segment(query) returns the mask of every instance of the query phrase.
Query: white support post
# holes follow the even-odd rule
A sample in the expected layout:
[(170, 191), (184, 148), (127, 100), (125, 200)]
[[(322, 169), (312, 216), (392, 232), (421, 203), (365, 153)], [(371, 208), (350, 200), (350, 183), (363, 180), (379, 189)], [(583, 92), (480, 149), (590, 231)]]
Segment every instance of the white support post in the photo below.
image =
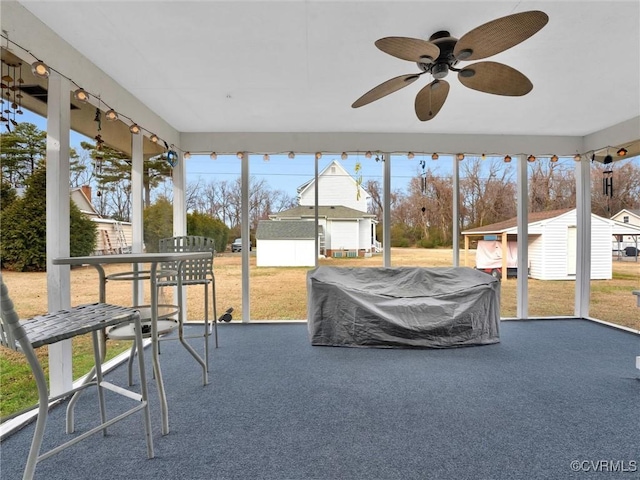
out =
[(173, 233), (174, 236), (183, 236), (187, 234), (186, 221), (186, 169), (185, 160), (183, 154), (180, 154), (177, 164), (173, 168)]
[(314, 212), (315, 234), (315, 248), (316, 254), (314, 264), (316, 268), (319, 266), (319, 256), (320, 252), (319, 247), (319, 211), (318, 207), (319, 195), (318, 181), (319, 171), (319, 159), (316, 154), (314, 157)]
[[(528, 211), (528, 174), (527, 161), (524, 155), (518, 155), (517, 160), (517, 269), (517, 310), (516, 314), (517, 318), (522, 319), (528, 318)], [(503, 272), (503, 278), (506, 278), (508, 272)]]
[[(186, 219), (186, 168), (184, 155), (181, 152), (177, 163), (173, 168), (173, 236), (183, 236), (187, 234)], [(187, 305), (186, 300), (181, 307), (184, 321), (186, 322), (188, 318)], [(182, 286), (182, 298), (186, 298), (186, 287)], [(177, 286), (173, 290), (174, 299), (177, 298)]]
[(391, 211), (390, 207), (391, 197), (391, 155), (388, 153), (383, 153), (383, 194), (384, 198), (383, 203), (383, 239), (384, 243), (383, 250), (383, 267), (391, 267), (391, 231), (390, 227), (391, 223)]
[(249, 177), (250, 173), (249, 168), (249, 152), (242, 152), (241, 180), (241, 216), (242, 260), (242, 323), (250, 323), (250, 240), (250, 217), (249, 202), (250, 198), (249, 193)]
[[(47, 135), (46, 146), (46, 243), (47, 265), (47, 288), (48, 310), (51, 312), (70, 307), (70, 266), (53, 265), (52, 260), (57, 257), (70, 256), (70, 170), (69, 166), (70, 132), (70, 100), (71, 82), (52, 70), (48, 83)], [(73, 379), (72, 370), (72, 350), (71, 339), (49, 346), (49, 372), (50, 392), (52, 396), (58, 395), (72, 388)]]
[(460, 247), (459, 243), (460, 229), (459, 215), (460, 207), (460, 192), (459, 169), (459, 161), (455, 156), (453, 159), (453, 197), (452, 202), (453, 206), (452, 219), (452, 238), (453, 258), (452, 260), (454, 268), (459, 266), (459, 251)]
[(575, 302), (575, 315), (580, 318), (589, 317), (591, 257), (591, 202), (590, 179), (590, 164), (588, 159), (583, 157), (581, 161), (576, 163), (576, 169), (575, 173), (576, 183), (576, 204), (577, 228), (576, 269)]
[[(144, 227), (143, 215), (144, 207), (143, 203), (144, 189), (143, 181), (144, 173), (143, 140), (143, 135), (131, 135), (132, 141), (132, 169), (131, 167), (132, 216), (131, 220), (132, 226), (132, 243), (131, 247), (132, 253), (143, 253), (144, 239), (143, 241)], [(144, 281), (140, 280), (132, 282), (132, 290), (133, 305), (144, 305)]]

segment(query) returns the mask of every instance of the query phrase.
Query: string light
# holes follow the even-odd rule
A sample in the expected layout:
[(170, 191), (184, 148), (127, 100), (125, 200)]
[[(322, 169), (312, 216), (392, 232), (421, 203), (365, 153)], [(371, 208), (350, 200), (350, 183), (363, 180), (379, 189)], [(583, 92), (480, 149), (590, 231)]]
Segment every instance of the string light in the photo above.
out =
[(264, 162), (268, 162), (270, 161), (270, 157), (269, 154), (264, 154), (263, 156), (263, 160)]
[(484, 160), (486, 159), (486, 154), (484, 153), (481, 154), (481, 159)]
[(292, 151), (291, 150), (288, 154), (288, 158), (290, 159), (294, 159), (295, 157), (295, 153)]
[(536, 159), (536, 158), (533, 154), (529, 155), (527, 159), (529, 163), (530, 162), (534, 162)]
[(513, 158), (509, 155), (506, 155), (504, 158), (504, 162), (506, 163), (510, 163), (512, 159)]
[(551, 156), (550, 161), (555, 163), (556, 162), (557, 162), (559, 158), (558, 157), (558, 156), (554, 154), (554, 155)]
[(628, 152), (626, 148), (622, 147), (617, 151), (617, 155), (623, 157), (621, 156), (626, 156)]
[(242, 153), (244, 152), (239, 151), (236, 155), (238, 159), (243, 159), (244, 154)]
[(189, 153), (188, 151), (184, 153), (183, 156), (184, 159), (188, 159), (192, 157), (191, 156), (190, 151)]
[(414, 159), (415, 155), (413, 152), (408, 152), (407, 154), (407, 158), (410, 160)]
[(579, 162), (581, 159), (581, 155), (577, 153), (576, 153), (573, 158), (574, 158), (574, 161)]
[(36, 76), (41, 78), (45, 78), (49, 77), (50, 73), (50, 70), (48, 66), (43, 62), (39, 60), (33, 63), (32, 63), (31, 67), (32, 73)]
[(464, 160), (465, 156), (463, 153), (458, 153), (456, 156), (457, 160), (460, 161)]
[(322, 153), (320, 152), (316, 152), (315, 154), (315, 158), (319, 160), (320, 159), (322, 158)]
[(372, 158), (372, 153), (371, 151), (367, 151), (365, 154), (365, 157), (368, 159)]
[(83, 103), (87, 103), (89, 99), (89, 96), (87, 92), (82, 88), (78, 88), (78, 89), (74, 91), (74, 98)]
[(209, 156), (210, 156), (210, 159), (215, 161), (217, 159), (217, 155), (216, 152), (212, 152)]
[(341, 157), (342, 160), (347, 160), (348, 156), (349, 155), (345, 152), (342, 152)]
[(433, 161), (434, 160), (438, 160), (439, 156), (437, 153), (433, 153), (431, 157)]
[[(97, 98), (99, 107), (103, 104), (107, 109), (103, 116), (112, 123), (122, 117), (130, 122), (129, 130), (133, 134), (138, 134), (143, 130), (151, 134), (150, 138), (152, 142), (157, 143), (161, 140), (154, 134), (135, 123), (131, 118), (121, 113), (117, 112), (103, 101), (99, 96), (87, 91), (81, 87), (72, 79), (62, 73), (51, 67), (41, 60), (29, 50), (5, 36), (3, 31), (2, 38), (11, 43), (35, 59), (31, 66), (31, 70), (34, 76), (45, 78), (49, 77), (52, 71), (57, 73), (72, 83), (77, 87), (73, 93), (73, 97), (80, 102), (84, 103), (88, 103), (91, 97)], [(163, 141), (167, 150), (169, 149), (167, 142)]]

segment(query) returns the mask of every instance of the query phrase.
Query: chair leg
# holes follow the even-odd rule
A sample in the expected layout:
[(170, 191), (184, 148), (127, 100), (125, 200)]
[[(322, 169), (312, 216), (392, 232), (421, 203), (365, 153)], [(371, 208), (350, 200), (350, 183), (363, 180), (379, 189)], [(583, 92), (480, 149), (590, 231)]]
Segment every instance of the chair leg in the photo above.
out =
[(212, 279), (212, 296), (213, 316), (214, 332), (215, 344), (215, 348), (218, 348), (218, 332), (217, 325), (218, 321), (216, 299), (216, 295), (215, 276)]
[(36, 466), (45, 431), (48, 414), (48, 390), (47, 381), (41, 366), (35, 359), (31, 359), (31, 357), (27, 357), (35, 377), (38, 392), (39, 402), (38, 413), (35, 430), (23, 475), (23, 480), (32, 480), (34, 476)]
[[(209, 339), (210, 335), (209, 318), (209, 307), (208, 290), (208, 286), (206, 282), (204, 285), (204, 339), (205, 361), (207, 371), (209, 371)], [(215, 318), (214, 321), (215, 324)]]
[[(148, 391), (146, 377), (146, 373), (144, 361), (144, 348), (143, 346), (142, 333), (137, 333), (134, 343), (134, 347), (137, 347), (138, 353), (138, 359), (141, 390), (141, 400), (145, 405), (143, 411), (148, 458), (154, 458), (154, 451), (151, 424), (151, 419), (148, 398)], [(135, 323), (136, 332), (141, 332), (142, 330), (141, 321), (136, 318)], [(133, 356), (133, 346), (131, 355)]]
[[(103, 379), (101, 362), (102, 360), (100, 353), (100, 348), (98, 338), (98, 331), (92, 331), (92, 339), (94, 351), (95, 370), (96, 380), (96, 384), (98, 392), (98, 399), (100, 411), (101, 423), (104, 424), (107, 420), (104, 394), (104, 390), (102, 386)], [(103, 436), (107, 435), (106, 426), (103, 430)]]
[(133, 368), (134, 356), (136, 353), (136, 344), (135, 340), (133, 340), (128, 361), (128, 384), (129, 386), (133, 386)]

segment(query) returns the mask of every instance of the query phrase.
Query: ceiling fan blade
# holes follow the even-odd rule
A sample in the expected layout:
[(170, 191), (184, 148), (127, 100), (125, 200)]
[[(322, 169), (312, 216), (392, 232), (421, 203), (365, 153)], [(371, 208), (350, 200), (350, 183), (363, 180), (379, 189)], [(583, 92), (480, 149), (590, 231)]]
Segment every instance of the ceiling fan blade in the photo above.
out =
[(461, 83), (467, 87), (476, 90), (487, 93), (506, 96), (520, 96), (525, 95), (531, 91), (533, 87), (532, 83), (526, 76), (517, 70), (501, 63), (487, 61), (474, 63), (463, 69), (458, 73), (458, 77)]
[(440, 55), (440, 50), (438, 46), (426, 40), (404, 37), (386, 37), (380, 39), (375, 42), (376, 47), (388, 54), (404, 60), (420, 63), (431, 63)]
[(394, 92), (409, 85), (419, 78), (421, 74), (406, 74), (408, 75), (403, 75), (390, 79), (375, 87), (363, 95), (352, 104), (352, 108), (357, 108), (368, 104)]
[(438, 113), (442, 107), (448, 95), (450, 87), (449, 83), (444, 80), (435, 80), (423, 88), (422, 88), (415, 98), (415, 109), (417, 117), (422, 121), (427, 121), (433, 119)]
[(454, 56), (460, 60), (476, 60), (489, 57), (508, 49), (520, 43), (535, 34), (547, 24), (549, 17), (542, 11), (527, 11), (499, 18), (484, 24), (470, 31), (459, 39), (454, 49)]

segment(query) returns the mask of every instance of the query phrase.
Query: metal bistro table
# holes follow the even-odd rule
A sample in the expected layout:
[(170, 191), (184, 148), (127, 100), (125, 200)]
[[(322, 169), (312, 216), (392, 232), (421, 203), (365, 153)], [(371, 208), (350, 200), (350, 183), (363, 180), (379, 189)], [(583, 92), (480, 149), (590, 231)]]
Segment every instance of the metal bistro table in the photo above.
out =
[[(158, 269), (159, 264), (168, 262), (177, 264), (177, 271), (170, 272), (177, 277), (178, 298), (182, 299), (182, 285), (181, 276), (183, 264), (187, 260), (207, 259), (214, 254), (211, 252), (204, 252), (148, 253), (139, 253), (56, 258), (51, 262), (55, 265), (68, 265), (72, 266), (89, 265), (93, 266), (98, 271), (100, 284), (99, 293), (99, 302), (106, 303), (106, 283), (111, 277), (106, 275), (103, 265), (110, 264), (134, 264), (130, 280), (150, 279), (150, 295), (151, 299), (150, 314), (153, 365), (155, 378), (157, 383), (162, 415), (162, 435), (169, 434), (168, 413), (168, 408), (159, 360), (158, 309), (158, 293), (157, 289)], [(190, 345), (183, 341), (183, 345), (202, 367), (205, 377), (205, 384), (208, 383), (207, 376), (207, 367), (204, 361)], [(149, 271), (139, 270), (138, 264), (150, 264)], [(114, 278), (123, 279), (119, 274), (114, 274)]]

